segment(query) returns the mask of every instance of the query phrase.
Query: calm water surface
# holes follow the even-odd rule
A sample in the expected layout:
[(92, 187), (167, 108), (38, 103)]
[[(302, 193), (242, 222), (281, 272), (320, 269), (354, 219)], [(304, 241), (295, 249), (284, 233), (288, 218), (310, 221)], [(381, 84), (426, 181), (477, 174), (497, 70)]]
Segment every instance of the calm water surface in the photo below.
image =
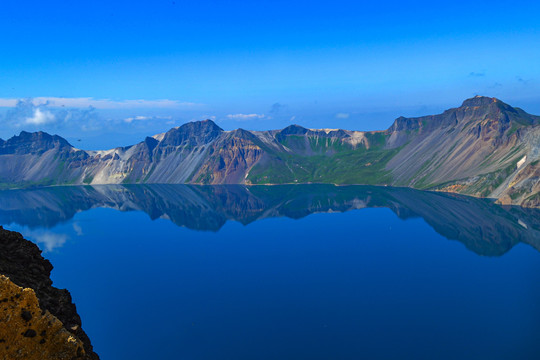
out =
[(104, 359), (531, 359), (540, 359), (540, 217), (538, 211), (496, 206), (484, 200), (390, 188), (313, 186), (255, 187), (199, 187), (156, 185), (53, 188), (0, 193), (0, 223), (37, 243), (54, 266), (52, 276), (55, 286), (69, 289), (97, 353)]

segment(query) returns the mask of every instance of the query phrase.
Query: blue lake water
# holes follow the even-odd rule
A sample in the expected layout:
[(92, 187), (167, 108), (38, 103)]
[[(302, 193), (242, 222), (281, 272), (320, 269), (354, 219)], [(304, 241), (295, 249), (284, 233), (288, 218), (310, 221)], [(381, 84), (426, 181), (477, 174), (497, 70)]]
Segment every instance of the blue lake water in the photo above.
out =
[(0, 192), (0, 223), (37, 243), (54, 266), (52, 277), (56, 287), (69, 289), (96, 352), (104, 359), (527, 359), (540, 359), (540, 212), (513, 207), (503, 208), (486, 200), (392, 188), (315, 186), (253, 187), (202, 187), (155, 185), (133, 186), (72, 187)]

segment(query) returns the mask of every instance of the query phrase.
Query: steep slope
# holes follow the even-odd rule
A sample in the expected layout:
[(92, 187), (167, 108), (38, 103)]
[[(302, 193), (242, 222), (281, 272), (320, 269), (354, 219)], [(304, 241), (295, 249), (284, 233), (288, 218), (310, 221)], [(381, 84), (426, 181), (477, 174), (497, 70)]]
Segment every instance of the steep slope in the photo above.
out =
[(224, 131), (211, 121), (207, 121), (188, 123), (178, 128), (174, 128), (165, 133), (160, 141), (152, 137), (148, 137), (142, 142), (133, 146), (105, 151), (89, 152), (90, 157), (85, 167), (84, 175), (74, 181), (81, 183), (103, 184), (108, 183), (137, 183), (141, 182), (156, 183), (184, 183), (191, 177), (192, 173), (198, 169), (205, 158), (208, 147)]
[[(387, 146), (391, 147), (406, 143), (396, 156), (388, 163), (388, 169), (392, 171), (394, 185), (406, 186), (418, 188), (436, 188), (447, 191), (453, 191), (476, 196), (500, 197), (512, 191), (509, 187), (518, 185), (513, 180), (521, 174), (521, 179), (517, 182), (524, 184), (525, 180), (533, 178), (533, 182), (538, 183), (538, 165), (533, 163), (538, 157), (540, 142), (540, 118), (529, 115), (519, 109), (515, 109), (495, 98), (477, 97), (465, 101), (460, 108), (447, 110), (441, 115), (409, 119), (403, 118), (397, 119), (391, 128), (386, 132), (389, 136)], [(531, 188), (529, 194), (536, 192)]]
[(252, 166), (260, 160), (264, 152), (262, 142), (252, 133), (242, 129), (224, 133), (220, 138), (210, 145), (206, 157), (201, 166), (191, 179), (193, 183), (215, 184), (232, 183), (243, 183)]
[(64, 139), (58, 136), (52, 136), (44, 132), (30, 133), (22, 131), (19, 136), (15, 136), (8, 140), (0, 142), (0, 185), (6, 186), (27, 185), (48, 185), (72, 182), (83, 169), (78, 165), (89, 157), (87, 152), (75, 149)]
[(391, 185), (454, 192), (481, 197), (497, 198), (501, 203), (540, 207), (540, 118), (508, 105), (497, 99), (478, 96), (464, 101), (461, 106), (436, 115), (413, 118), (400, 117), (385, 131), (360, 132), (337, 129), (309, 129), (296, 125), (272, 131), (223, 130), (210, 120), (185, 124), (158, 136), (148, 137), (142, 142), (133, 146), (105, 151), (84, 151), (75, 149), (61, 138), (42, 133), (24, 133), (6, 141), (0, 141), (0, 182), (5, 187), (62, 184), (170, 183), (219, 184), (259, 184), (316, 183)]
[(94, 352), (90, 340), (81, 327), (81, 321), (68, 291), (54, 288), (50, 279), (52, 264), (41, 256), (41, 252), (35, 244), (23, 238), (21, 234), (5, 230), (0, 225), (0, 298), (3, 304), (0, 314), (0, 323), (8, 325), (0, 325), (0, 338), (4, 340), (0, 344), (0, 359), (99, 359), (98, 355)]
[(82, 342), (65, 329), (62, 323), (48, 311), (43, 311), (39, 305), (35, 292), (28, 288), (24, 289), (16, 285), (6, 277), (0, 274), (0, 293), (3, 299), (2, 310), (0, 310), (0, 340), (0, 355), (1, 359), (24, 360), (61, 360), (88, 359), (84, 351)]

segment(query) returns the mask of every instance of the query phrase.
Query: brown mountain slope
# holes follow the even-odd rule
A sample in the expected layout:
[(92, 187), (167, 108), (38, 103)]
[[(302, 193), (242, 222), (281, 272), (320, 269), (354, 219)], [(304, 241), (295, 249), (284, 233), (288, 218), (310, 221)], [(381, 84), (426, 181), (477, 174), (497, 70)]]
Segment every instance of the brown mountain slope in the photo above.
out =
[[(515, 109), (495, 98), (476, 97), (465, 101), (460, 108), (447, 110), (441, 115), (411, 119), (398, 119), (387, 132), (390, 136), (388, 146), (401, 141), (407, 131), (412, 132), (403, 148), (388, 164), (388, 169), (393, 173), (393, 184), (418, 188), (431, 188), (483, 197), (497, 197), (506, 203), (517, 202), (535, 206), (534, 196), (538, 193), (539, 176), (538, 155), (540, 144), (540, 122), (538, 117), (529, 115), (519, 109)], [(399, 131), (400, 123), (405, 123)]]

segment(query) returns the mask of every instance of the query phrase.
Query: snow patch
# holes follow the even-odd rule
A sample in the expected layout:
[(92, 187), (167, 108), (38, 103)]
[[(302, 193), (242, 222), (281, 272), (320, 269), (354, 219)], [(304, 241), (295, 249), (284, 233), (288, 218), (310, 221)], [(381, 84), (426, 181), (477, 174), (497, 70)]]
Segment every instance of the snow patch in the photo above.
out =
[(526, 154), (522, 159), (518, 161), (517, 165), (517, 169), (518, 169), (524, 164), (527, 159), (527, 158)]

